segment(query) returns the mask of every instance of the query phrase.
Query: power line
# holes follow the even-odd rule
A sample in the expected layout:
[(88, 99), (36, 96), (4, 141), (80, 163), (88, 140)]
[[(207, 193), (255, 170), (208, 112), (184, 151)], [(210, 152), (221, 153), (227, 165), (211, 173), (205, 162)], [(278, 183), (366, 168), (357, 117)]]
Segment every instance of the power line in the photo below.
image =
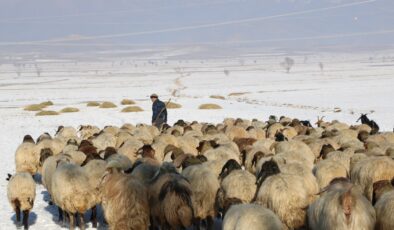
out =
[(144, 31), (136, 32), (113, 34), (92, 36), (87, 36), (79, 37), (71, 39), (70, 38), (42, 40), (40, 41), (18, 42), (8, 42), (0, 43), (0, 45), (28, 45), (40, 43), (66, 42), (83, 41), (101, 39), (116, 38), (137, 36), (144, 35), (174, 32), (193, 30), (205, 28), (212, 28), (230, 25), (261, 21), (279, 18), (305, 14), (321, 12), (361, 5), (372, 3), (378, 0), (367, 0), (365, 1), (357, 2), (328, 7), (307, 10), (294, 12), (275, 15), (249, 18), (237, 20), (233, 20), (215, 23), (203, 24), (191, 26), (186, 26), (173, 28), (169, 28), (157, 30)]

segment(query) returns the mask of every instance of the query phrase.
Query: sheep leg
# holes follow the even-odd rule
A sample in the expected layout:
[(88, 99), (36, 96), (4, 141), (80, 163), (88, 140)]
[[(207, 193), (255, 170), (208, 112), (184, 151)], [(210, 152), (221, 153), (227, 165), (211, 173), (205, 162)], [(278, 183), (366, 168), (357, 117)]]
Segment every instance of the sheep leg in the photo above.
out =
[(74, 230), (75, 220), (74, 214), (70, 213), (68, 213), (69, 218), (70, 220), (69, 224), (69, 228), (70, 230)]
[(77, 213), (79, 225), (79, 227), (81, 230), (85, 230), (85, 228), (84, 215), (81, 213)]
[(29, 210), (24, 210), (23, 213), (23, 221), (24, 229), (27, 230), (29, 226), (28, 225)]
[(195, 218), (193, 222), (194, 222), (194, 229), (196, 230), (200, 230), (200, 228), (201, 222), (199, 218)]
[(97, 206), (95, 206), (92, 208), (91, 221), (92, 223), (94, 228), (97, 228)]
[(58, 210), (59, 220), (57, 221), (62, 222), (63, 222), (64, 219), (63, 214), (63, 210), (59, 207), (58, 206)]
[(19, 222), (20, 222), (20, 207), (18, 206), (17, 205), (15, 210), (16, 216), (16, 221)]
[(207, 224), (207, 230), (213, 230), (214, 225), (214, 221), (212, 217), (210, 216), (208, 216), (206, 220)]

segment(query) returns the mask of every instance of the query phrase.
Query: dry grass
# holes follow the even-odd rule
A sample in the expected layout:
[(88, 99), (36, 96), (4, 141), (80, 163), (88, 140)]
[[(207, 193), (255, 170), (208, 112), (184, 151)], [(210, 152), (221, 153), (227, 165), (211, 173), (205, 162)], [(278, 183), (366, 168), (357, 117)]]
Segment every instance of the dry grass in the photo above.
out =
[(124, 108), (123, 108), (121, 112), (140, 112), (144, 110), (138, 106), (128, 106)]
[(62, 113), (66, 113), (79, 112), (79, 109), (78, 108), (70, 107), (65, 107), (67, 108), (63, 108), (60, 112)]
[(334, 107), (334, 112), (337, 113), (342, 111), (340, 108), (336, 107), (335, 109)]
[(87, 106), (90, 107), (95, 107), (100, 106), (100, 103), (95, 101), (91, 101), (87, 103)]
[(45, 107), (54, 105), (55, 104), (51, 101), (46, 101), (39, 104), (43, 106)]
[(172, 102), (169, 102), (166, 107), (168, 109), (177, 109), (182, 107), (182, 105)]
[(211, 95), (210, 98), (216, 99), (225, 100), (225, 97), (224, 96), (216, 95)]
[(51, 111), (47, 110), (48, 111), (41, 111), (37, 113), (36, 112), (36, 116), (48, 116), (59, 115), (59, 113), (55, 111)]
[(222, 107), (216, 104), (203, 104), (199, 106), (199, 109), (205, 109), (209, 110), (218, 109), (222, 109)]
[(129, 105), (136, 104), (133, 100), (127, 99), (123, 99), (121, 102), (122, 105)]
[(249, 92), (233, 92), (235, 93), (231, 93), (227, 96), (241, 96), (247, 94), (249, 94)]
[(114, 103), (110, 102), (107, 101), (107, 102), (100, 103), (102, 104), (98, 107), (103, 108), (113, 108), (117, 107)]
[(45, 106), (40, 104), (31, 104), (33, 105), (29, 105), (25, 107), (24, 108), (25, 111), (41, 111), (44, 107), (45, 109)]

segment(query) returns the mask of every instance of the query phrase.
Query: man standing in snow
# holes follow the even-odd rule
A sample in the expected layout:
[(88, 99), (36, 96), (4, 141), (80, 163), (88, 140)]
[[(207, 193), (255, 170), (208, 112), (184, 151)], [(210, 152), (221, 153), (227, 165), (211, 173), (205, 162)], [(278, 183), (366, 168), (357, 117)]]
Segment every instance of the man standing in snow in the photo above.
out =
[(167, 123), (167, 113), (166, 106), (164, 102), (160, 101), (157, 94), (152, 94), (150, 97), (151, 101), (153, 102), (152, 107), (152, 113), (153, 111), (152, 118), (152, 125), (153, 125), (160, 129), (163, 124)]

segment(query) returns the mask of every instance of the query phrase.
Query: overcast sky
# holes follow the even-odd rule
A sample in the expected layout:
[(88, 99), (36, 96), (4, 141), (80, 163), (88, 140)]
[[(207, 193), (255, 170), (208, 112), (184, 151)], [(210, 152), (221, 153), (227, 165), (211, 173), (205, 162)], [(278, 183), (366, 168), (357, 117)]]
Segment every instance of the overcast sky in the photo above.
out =
[(326, 45), (392, 45), (394, 38), (394, 0), (372, 0), (368, 1), (356, 0), (174, 0), (14, 0), (0, 0), (0, 44), (20, 42), (46, 42), (69, 43), (71, 38), (80, 43), (143, 44), (157, 44), (224, 43), (235, 44), (240, 43), (273, 46), (291, 45), (295, 46)]

